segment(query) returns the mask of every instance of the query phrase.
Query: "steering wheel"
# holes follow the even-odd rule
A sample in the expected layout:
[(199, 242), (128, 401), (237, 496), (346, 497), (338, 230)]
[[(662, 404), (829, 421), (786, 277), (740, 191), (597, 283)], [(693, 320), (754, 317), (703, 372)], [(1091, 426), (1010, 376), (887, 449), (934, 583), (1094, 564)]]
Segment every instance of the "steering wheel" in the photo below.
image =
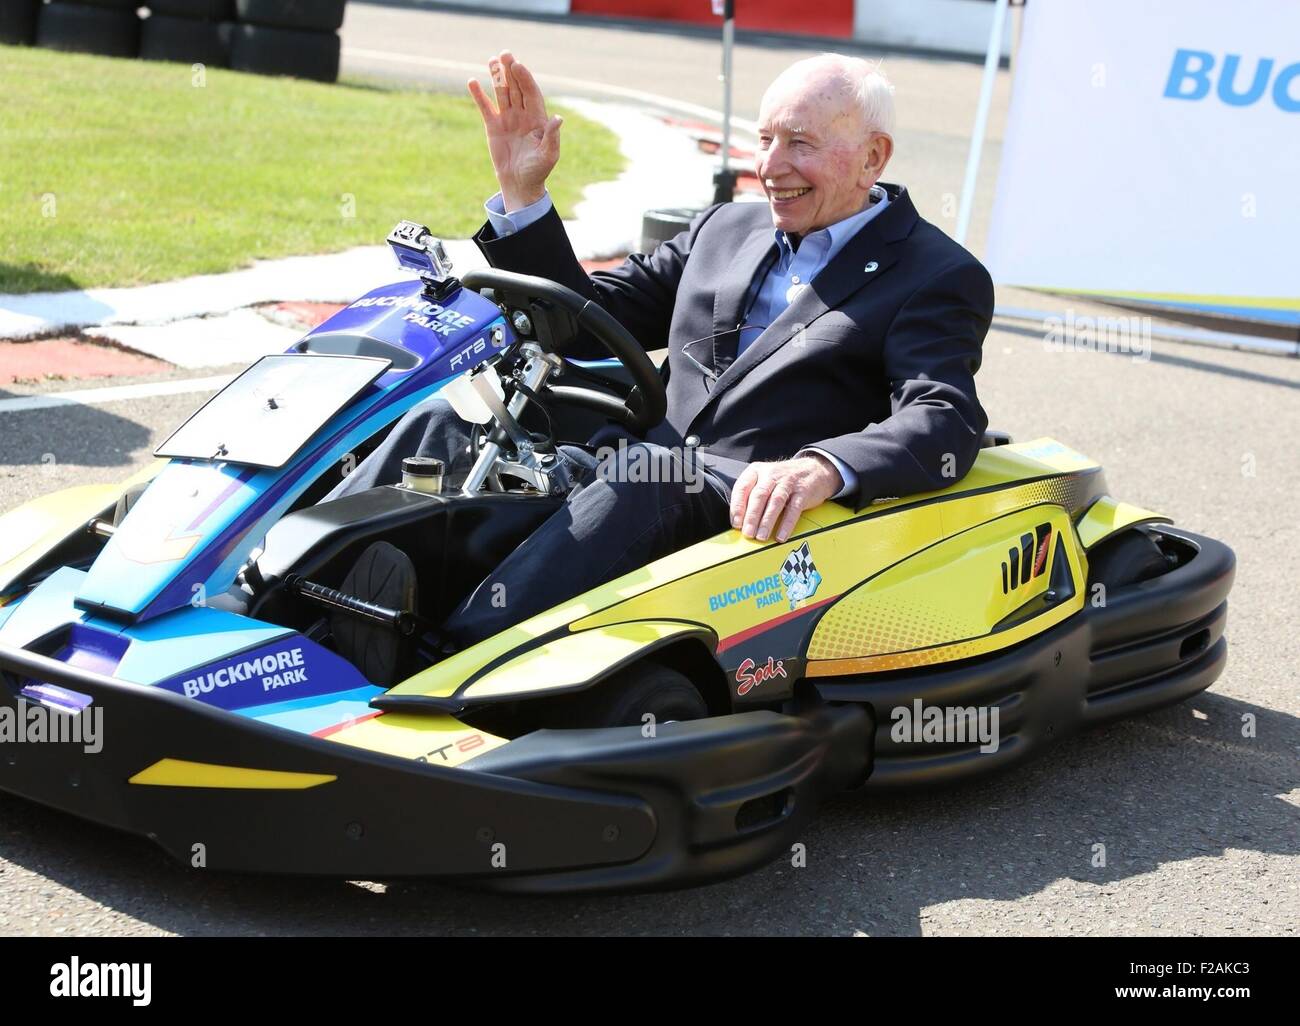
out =
[(627, 329), (597, 303), (560, 284), (538, 277), (491, 268), (466, 271), (461, 280), (464, 287), (479, 292), (490, 289), (496, 304), (528, 314), (541, 349), (560, 355), (585, 330), (628, 370), (635, 385), (625, 401), (591, 388), (547, 384), (540, 393), (563, 403), (587, 407), (621, 423), (637, 434), (644, 434), (663, 420), (667, 405), (666, 389), (659, 373), (645, 351)]

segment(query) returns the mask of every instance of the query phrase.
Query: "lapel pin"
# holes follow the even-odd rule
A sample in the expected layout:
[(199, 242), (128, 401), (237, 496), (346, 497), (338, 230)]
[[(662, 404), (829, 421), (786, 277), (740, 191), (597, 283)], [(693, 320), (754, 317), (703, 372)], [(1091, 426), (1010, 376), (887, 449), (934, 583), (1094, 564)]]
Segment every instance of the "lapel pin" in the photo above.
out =
[(875, 271), (878, 269), (879, 265), (877, 261), (870, 261), (865, 265), (864, 270), (865, 273), (870, 273)]

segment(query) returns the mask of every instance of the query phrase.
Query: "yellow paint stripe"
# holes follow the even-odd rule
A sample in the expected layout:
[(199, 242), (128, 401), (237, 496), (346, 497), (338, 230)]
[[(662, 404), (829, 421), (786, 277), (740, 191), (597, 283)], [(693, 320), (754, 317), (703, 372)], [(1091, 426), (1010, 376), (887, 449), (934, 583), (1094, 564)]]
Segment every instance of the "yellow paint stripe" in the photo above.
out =
[(1170, 517), (1103, 495), (1092, 506), (1076, 526), (1080, 541), (1085, 549), (1091, 549), (1099, 542), (1126, 527), (1136, 524), (1157, 521), (1171, 523)]
[(335, 775), (287, 771), (268, 770), (212, 764), (165, 758), (144, 769), (130, 778), (128, 783), (140, 785), (199, 788), (297, 790), (311, 788), (337, 779)]
[(699, 626), (691, 623), (639, 621), (612, 625), (583, 631), (556, 639), (528, 651), (486, 674), (463, 691), (464, 698), (497, 698), (514, 694), (534, 693), (583, 684), (613, 665), (627, 660), (647, 646), (674, 636), (699, 631)]
[[(1039, 291), (1151, 301), (1248, 308), (1300, 310), (1300, 299), (1293, 297), (1243, 296), (1239, 295), (1129, 292), (1106, 289), (1081, 289), (1071, 286), (1056, 286), (1034, 285), (1029, 288)], [(1050, 312), (1045, 312), (1044, 317), (1051, 316)]]

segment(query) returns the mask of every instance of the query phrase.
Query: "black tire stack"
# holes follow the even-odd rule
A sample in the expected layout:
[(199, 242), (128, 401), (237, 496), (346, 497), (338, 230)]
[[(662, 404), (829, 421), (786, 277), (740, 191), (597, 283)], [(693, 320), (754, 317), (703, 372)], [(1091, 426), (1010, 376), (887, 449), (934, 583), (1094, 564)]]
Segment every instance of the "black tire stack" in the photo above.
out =
[(0, 44), (16, 44), (27, 45), (33, 43), (35, 38), (38, 9), (41, 5), (41, 0), (0, 0)]
[[(31, 44), (61, 50), (209, 65), (268, 75), (285, 75), (327, 82), (337, 82), (341, 47), (339, 33), (347, 0), (74, 0), (0, 0), (0, 44)], [(141, 20), (139, 7), (148, 7), (149, 15)]]
[(235, 0), (239, 24), (234, 26), (231, 66), (238, 70), (270, 75), (285, 75), (328, 82), (337, 81), (339, 68), (340, 42), (338, 31), (342, 24), (346, 0)]
[(230, 67), (234, 9), (234, 0), (146, 0), (151, 15), (143, 22), (140, 50), (141, 58), (222, 67)]
[(703, 210), (696, 208), (663, 208), (645, 212), (643, 216), (641, 251), (646, 254), (652, 253), (659, 244), (670, 240), (683, 231), (688, 230), (692, 222)]
[(38, 12), (35, 41), (37, 45), (53, 49), (123, 57), (136, 57), (139, 51), (141, 25), (137, 10), (141, 0), (81, 0), (81, 2), (52, 2), (40, 7)]

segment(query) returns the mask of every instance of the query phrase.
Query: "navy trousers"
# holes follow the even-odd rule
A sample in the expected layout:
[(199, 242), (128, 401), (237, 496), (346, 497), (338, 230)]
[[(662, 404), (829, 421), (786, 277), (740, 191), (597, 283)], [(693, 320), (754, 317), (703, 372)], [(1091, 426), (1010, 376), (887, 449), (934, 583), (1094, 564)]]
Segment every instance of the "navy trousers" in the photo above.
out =
[[(473, 644), (572, 597), (729, 528), (730, 485), (696, 462), (683, 463), (680, 454), (614, 431), (600, 433), (588, 447), (560, 445), (560, 452), (569, 460), (579, 484), (560, 507), (459, 604), (443, 626), (446, 632), (462, 646)], [(436, 457), (445, 461), (449, 474), (471, 466), (470, 426), (459, 419), (446, 401), (435, 397), (413, 407), (394, 427), (385, 441), (347, 476), (325, 499), (400, 481), (402, 459), (415, 455)]]

